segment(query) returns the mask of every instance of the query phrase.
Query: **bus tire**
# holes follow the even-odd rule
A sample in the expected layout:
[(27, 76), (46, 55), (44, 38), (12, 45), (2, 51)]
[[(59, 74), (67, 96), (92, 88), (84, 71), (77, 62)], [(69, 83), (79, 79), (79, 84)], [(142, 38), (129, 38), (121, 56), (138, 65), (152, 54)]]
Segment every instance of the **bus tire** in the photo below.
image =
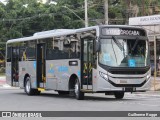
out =
[(40, 95), (41, 91), (38, 91), (38, 89), (33, 89), (34, 91), (34, 95)]
[(114, 95), (116, 99), (122, 99), (124, 96), (124, 92), (114, 92)]
[(27, 94), (28, 95), (39, 95), (40, 93), (41, 92), (36, 89), (32, 89), (31, 86), (31, 82), (30, 77), (27, 77), (25, 81), (25, 91)]
[(77, 100), (83, 100), (84, 98), (84, 93), (80, 91), (80, 85), (78, 80), (76, 80), (75, 85), (75, 91), (74, 89), (75, 93), (75, 96)]

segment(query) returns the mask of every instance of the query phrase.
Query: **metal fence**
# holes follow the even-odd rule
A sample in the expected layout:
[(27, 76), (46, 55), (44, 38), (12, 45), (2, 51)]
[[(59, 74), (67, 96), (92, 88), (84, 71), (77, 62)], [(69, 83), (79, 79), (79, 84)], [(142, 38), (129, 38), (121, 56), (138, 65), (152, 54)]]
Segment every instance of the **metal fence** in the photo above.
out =
[(5, 73), (5, 51), (6, 43), (4, 42), (0, 42), (0, 75), (6, 74)]

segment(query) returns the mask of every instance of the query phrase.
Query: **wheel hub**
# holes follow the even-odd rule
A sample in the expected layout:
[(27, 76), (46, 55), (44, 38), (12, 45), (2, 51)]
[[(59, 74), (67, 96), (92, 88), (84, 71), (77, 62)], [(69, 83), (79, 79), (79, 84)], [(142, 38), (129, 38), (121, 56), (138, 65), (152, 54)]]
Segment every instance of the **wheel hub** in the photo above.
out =
[(30, 84), (29, 79), (26, 84), (26, 90), (28, 94), (30, 90)]
[(75, 86), (75, 93), (77, 97), (79, 91), (77, 90), (79, 90), (78, 85), (78, 83), (76, 83)]

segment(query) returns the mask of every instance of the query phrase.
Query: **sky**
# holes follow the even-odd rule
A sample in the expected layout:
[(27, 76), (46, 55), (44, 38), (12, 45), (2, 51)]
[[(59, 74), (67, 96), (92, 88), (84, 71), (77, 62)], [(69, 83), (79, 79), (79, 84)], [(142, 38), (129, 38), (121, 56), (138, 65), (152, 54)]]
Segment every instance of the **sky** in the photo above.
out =
[(6, 4), (7, 2), (6, 1), (8, 0), (0, 0), (0, 2), (3, 2), (1, 3)]

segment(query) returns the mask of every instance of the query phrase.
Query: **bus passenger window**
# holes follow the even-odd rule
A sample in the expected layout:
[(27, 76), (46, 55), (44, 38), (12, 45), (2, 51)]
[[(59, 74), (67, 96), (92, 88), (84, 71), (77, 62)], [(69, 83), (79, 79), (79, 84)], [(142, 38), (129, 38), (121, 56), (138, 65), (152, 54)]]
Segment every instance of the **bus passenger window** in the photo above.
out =
[(22, 57), (22, 61), (26, 61), (27, 58), (26, 54), (26, 50), (23, 50)]

